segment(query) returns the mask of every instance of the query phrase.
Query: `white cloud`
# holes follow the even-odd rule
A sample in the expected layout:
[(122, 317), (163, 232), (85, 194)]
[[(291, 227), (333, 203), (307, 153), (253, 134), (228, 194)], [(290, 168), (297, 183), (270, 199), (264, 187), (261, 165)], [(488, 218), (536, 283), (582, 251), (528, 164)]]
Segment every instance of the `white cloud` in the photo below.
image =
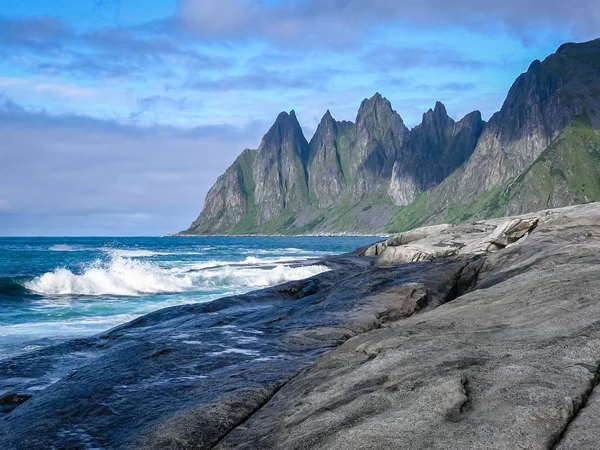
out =
[(76, 84), (52, 83), (37, 83), (32, 86), (33, 90), (40, 92), (50, 92), (63, 97), (91, 97), (96, 96), (100, 93), (95, 89), (77, 86)]
[(73, 83), (66, 83), (59, 80), (53, 80), (49, 81), (46, 79), (43, 80), (36, 77), (27, 78), (9, 77), (0, 77), (0, 87), (5, 88), (15, 88), (26, 91), (42, 92), (46, 92), (67, 98), (75, 98), (99, 96), (100, 92), (96, 89), (79, 86)]

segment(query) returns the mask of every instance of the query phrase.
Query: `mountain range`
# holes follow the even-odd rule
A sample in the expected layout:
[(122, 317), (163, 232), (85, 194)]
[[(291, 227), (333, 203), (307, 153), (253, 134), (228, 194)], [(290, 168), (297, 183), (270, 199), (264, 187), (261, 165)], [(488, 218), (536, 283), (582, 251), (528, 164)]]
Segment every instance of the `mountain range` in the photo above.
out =
[(391, 233), (433, 223), (454, 223), (481, 218), (495, 217), (600, 200), (600, 39), (588, 42), (565, 44), (543, 61), (536, 60), (513, 84), (501, 109), (486, 123), (477, 110), (456, 121), (450, 118), (442, 102), (425, 113), (420, 124), (409, 130), (387, 99), (378, 93), (362, 102), (354, 122), (338, 121), (327, 110), (309, 143), (306, 139), (294, 111), (281, 113), (256, 150), (245, 149), (208, 192), (202, 213), (183, 234), (284, 234)]

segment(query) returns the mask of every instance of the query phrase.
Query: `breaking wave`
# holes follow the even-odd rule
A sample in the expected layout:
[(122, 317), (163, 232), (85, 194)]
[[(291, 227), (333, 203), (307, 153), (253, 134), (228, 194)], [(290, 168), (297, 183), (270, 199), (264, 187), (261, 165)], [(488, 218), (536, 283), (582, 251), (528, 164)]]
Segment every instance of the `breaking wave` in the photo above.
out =
[(65, 268), (59, 268), (25, 282), (24, 287), (36, 293), (46, 295), (70, 295), (93, 296), (105, 295), (120, 296), (139, 296), (151, 294), (186, 292), (208, 287), (265, 287), (283, 282), (307, 278), (329, 270), (327, 267), (318, 265), (308, 266), (294, 266), (281, 264), (283, 261), (252, 259), (248, 258), (244, 263), (211, 262), (193, 267), (183, 265), (176, 267), (165, 267), (147, 260), (140, 260), (113, 254), (108, 261), (96, 260), (79, 273), (75, 273)]

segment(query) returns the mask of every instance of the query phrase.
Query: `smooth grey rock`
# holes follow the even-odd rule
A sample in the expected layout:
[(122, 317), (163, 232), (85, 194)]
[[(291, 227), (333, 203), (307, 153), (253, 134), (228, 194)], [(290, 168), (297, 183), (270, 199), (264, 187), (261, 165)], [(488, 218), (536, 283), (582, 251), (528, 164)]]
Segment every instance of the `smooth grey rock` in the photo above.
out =
[(443, 232), (452, 227), (450, 224), (443, 224), (441, 225), (437, 225), (415, 229), (394, 236), (385, 241), (378, 242), (365, 250), (364, 256), (371, 257), (381, 255), (387, 247), (395, 247), (408, 244), (415, 241), (418, 241)]
[(394, 236), (386, 241), (387, 246), (397, 246), (404, 245), (427, 238), (433, 235), (439, 234), (446, 231), (452, 227), (452, 225), (446, 224), (442, 224), (440, 225), (436, 225), (425, 227), (423, 227), (405, 232)]
[(430, 261), (435, 259), (449, 257), (457, 254), (460, 249), (458, 245), (451, 243), (447, 245), (442, 245), (434, 246), (423, 243), (410, 244), (385, 248), (377, 260), (376, 265), (380, 266), (384, 266), (396, 264), (412, 263), (422, 261)]
[[(597, 367), (592, 365), (583, 365), (582, 367), (596, 374), (596, 379), (590, 380), (588, 393), (584, 394), (583, 398), (586, 402), (585, 406), (580, 411), (567, 429), (556, 447), (556, 450), (569, 450), (594, 449), (598, 447), (599, 439), (600, 395), (597, 391), (591, 392), (597, 387), (598, 381), (598, 376)], [(589, 393), (591, 395), (588, 399)]]
[(596, 294), (600, 289), (600, 208), (597, 204), (550, 215), (519, 245), (486, 255), (471, 292), (439, 307), (394, 323), (387, 327), (358, 335), (322, 357), (310, 368), (284, 386), (269, 403), (226, 437), (216, 449), (397, 449), (501, 449), (600, 448), (600, 439), (594, 410), (581, 409), (597, 379), (600, 357), (600, 304)]
[(453, 226), (446, 224), (420, 228), (399, 234), (385, 241), (380, 242), (368, 248), (365, 252), (365, 256), (377, 256), (376, 266), (385, 266), (445, 258), (459, 254), (479, 254), (498, 250), (515, 244), (528, 235), (536, 226), (539, 220), (537, 217), (523, 217), (519, 218), (511, 218), (502, 222), (491, 221), (468, 225)]
[(460, 254), (495, 251), (517, 243), (520, 240), (527, 236), (538, 224), (540, 218), (534, 217), (516, 218), (510, 219), (498, 225), (496, 229), (486, 237), (478, 241), (469, 244), (460, 250)]
[(454, 295), (469, 259), (408, 265), (402, 268), (378, 269), (354, 255), (329, 258), (326, 263), (333, 269), (316, 277), (249, 294), (217, 300), (209, 303), (170, 308), (150, 314), (98, 336), (74, 341), (0, 361), (0, 385), (11, 411), (0, 416), (0, 449), (5, 450), (33, 450), (53, 448), (158, 449), (209, 449), (271, 399), (279, 389), (315, 361), (318, 356), (358, 334), (381, 327), (448, 301)]

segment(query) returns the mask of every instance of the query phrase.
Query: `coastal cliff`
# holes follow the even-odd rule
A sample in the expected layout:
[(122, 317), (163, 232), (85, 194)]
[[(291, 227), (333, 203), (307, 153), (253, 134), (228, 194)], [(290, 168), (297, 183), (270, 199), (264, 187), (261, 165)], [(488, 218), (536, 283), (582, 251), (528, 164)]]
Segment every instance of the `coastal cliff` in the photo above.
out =
[(456, 223), (472, 218), (488, 218), (600, 200), (600, 186), (595, 175), (600, 169), (597, 153), (600, 125), (600, 39), (584, 43), (565, 44), (543, 61), (536, 60), (514, 82), (501, 109), (486, 124), (477, 110), (456, 121), (448, 116), (445, 106), (439, 102), (424, 114), (420, 124), (409, 130), (387, 99), (377, 94), (361, 103), (355, 122), (337, 122), (328, 110), (308, 144), (294, 112), (281, 114), (256, 151), (246, 150), (217, 182), (207, 195), (202, 213), (183, 234), (271, 234), (368, 233), (397, 232), (424, 225), (447, 222)]
[(511, 217), (478, 221), (467, 224), (434, 226), (403, 233), (356, 252), (315, 262), (327, 265), (331, 270), (309, 279), (204, 304), (175, 307), (158, 311), (94, 337), (72, 341), (0, 361), (1, 449), (90, 448), (199, 449), (347, 449), (380, 448), (434, 449), (497, 448), (567, 449), (600, 447), (596, 415), (600, 407), (597, 386), (600, 356), (600, 271), (597, 260), (600, 247), (600, 204), (593, 203)]

